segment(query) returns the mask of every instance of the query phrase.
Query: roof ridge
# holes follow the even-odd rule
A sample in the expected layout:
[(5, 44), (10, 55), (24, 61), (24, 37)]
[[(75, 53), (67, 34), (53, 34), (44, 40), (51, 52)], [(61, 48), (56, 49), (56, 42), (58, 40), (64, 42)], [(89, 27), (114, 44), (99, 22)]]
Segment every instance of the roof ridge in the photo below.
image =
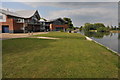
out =
[(36, 12), (37, 11), (39, 10), (23, 10), (16, 11), (14, 12), (2, 9), (0, 9), (0, 13), (2, 13), (6, 15), (10, 15), (23, 18), (29, 18), (35, 14)]
[(8, 10), (2, 9), (0, 9), (0, 13), (7, 14), (5, 15), (11, 14), (12, 15), (13, 14), (15, 16), (19, 16), (20, 18), (20, 15), (14, 12)]

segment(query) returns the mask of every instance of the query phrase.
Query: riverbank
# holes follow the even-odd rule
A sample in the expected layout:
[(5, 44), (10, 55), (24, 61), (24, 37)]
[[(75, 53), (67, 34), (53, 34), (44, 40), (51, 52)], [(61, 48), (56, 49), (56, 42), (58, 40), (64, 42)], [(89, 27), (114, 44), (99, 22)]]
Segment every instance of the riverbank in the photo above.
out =
[(11, 39), (7, 40), (3, 40), (3, 78), (28, 78), (117, 78), (118, 76), (118, 57), (115, 53), (111, 52), (97, 44), (91, 41), (86, 40), (84, 36), (78, 33), (73, 33), (55, 32), (51, 32), (47, 34), (34, 35), (36, 36), (33, 37), (47, 37), (60, 38), (58, 39), (53, 39), (55, 40), (49, 39), (27, 38)]
[(93, 41), (101, 46), (114, 53), (116, 53), (116, 55), (120, 56), (120, 53), (117, 52), (113, 50), (108, 47), (107, 47), (104, 45), (90, 38), (86, 36), (86, 39), (90, 41)]
[(116, 33), (120, 33), (120, 30), (112, 30), (109, 32)]
[[(115, 33), (120, 33), (120, 30), (110, 30), (110, 32)], [(97, 32), (97, 30), (91, 30), (88, 32)]]

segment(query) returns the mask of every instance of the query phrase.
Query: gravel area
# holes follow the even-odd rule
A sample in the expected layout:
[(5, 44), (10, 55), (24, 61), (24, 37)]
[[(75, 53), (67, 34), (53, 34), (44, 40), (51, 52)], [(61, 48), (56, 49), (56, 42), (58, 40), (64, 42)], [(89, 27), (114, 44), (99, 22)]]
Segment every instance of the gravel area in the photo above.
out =
[(47, 39), (59, 39), (61, 38), (57, 38), (49, 37), (37, 37), (35, 38)]

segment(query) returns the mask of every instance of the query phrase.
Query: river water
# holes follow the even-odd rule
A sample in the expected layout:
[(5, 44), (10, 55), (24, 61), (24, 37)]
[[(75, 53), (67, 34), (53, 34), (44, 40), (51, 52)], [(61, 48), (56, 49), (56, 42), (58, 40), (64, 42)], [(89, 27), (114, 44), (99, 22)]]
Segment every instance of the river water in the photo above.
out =
[(79, 32), (83, 34), (84, 34), (84, 35), (89, 37), (94, 40), (98, 42), (111, 49), (114, 51), (117, 51), (115, 52), (120, 53), (120, 48), (119, 50), (120, 45), (119, 41), (120, 43), (120, 33), (112, 33), (106, 32), (108, 33), (100, 32)]

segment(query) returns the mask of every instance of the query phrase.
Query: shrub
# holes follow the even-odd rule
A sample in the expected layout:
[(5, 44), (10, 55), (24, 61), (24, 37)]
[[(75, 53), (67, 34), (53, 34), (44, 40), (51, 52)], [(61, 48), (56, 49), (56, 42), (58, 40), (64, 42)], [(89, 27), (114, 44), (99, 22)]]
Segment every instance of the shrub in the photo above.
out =
[(64, 32), (64, 30), (60, 30), (60, 32)]

